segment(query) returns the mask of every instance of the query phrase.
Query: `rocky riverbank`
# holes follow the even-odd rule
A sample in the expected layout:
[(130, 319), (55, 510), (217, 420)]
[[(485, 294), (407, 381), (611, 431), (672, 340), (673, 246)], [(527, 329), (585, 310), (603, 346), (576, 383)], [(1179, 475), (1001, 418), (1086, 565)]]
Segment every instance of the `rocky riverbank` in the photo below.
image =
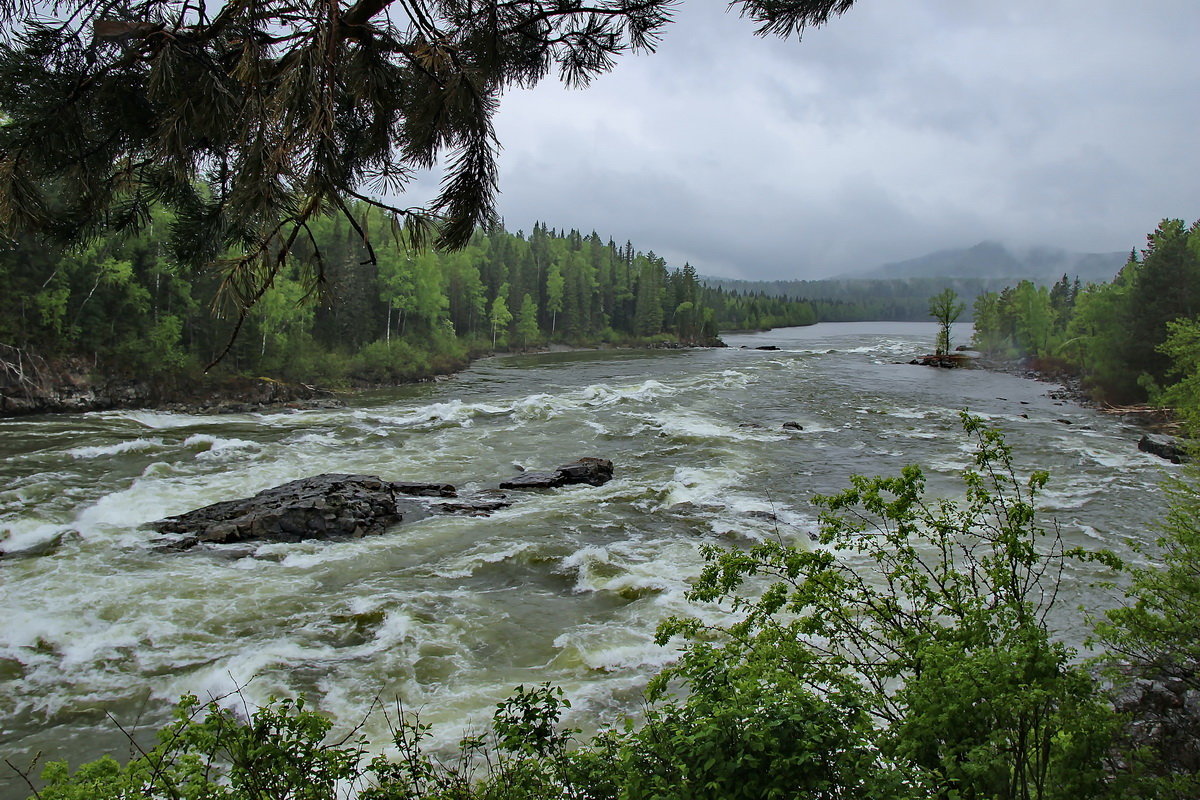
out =
[(78, 359), (52, 362), (37, 358), (0, 359), (0, 418), (55, 413), (77, 413), (125, 408), (151, 407), (183, 413), (239, 413), (284, 408), (335, 408), (344, 405), (334, 392), (305, 385), (285, 383), (265, 378), (225, 377), (174, 378), (161, 380), (97, 374), (92, 365)]
[[(0, 344), (0, 418), (57, 413), (77, 413), (118, 409), (147, 408), (190, 414), (250, 413), (260, 411), (286, 409), (337, 408), (346, 405), (341, 398), (360, 390), (387, 388), (396, 384), (360, 383), (350, 389), (335, 391), (305, 384), (288, 383), (272, 379), (241, 376), (170, 376), (158, 378), (143, 378), (108, 374), (86, 359), (49, 360)], [(688, 349), (694, 347), (726, 347), (719, 338), (703, 343), (655, 342), (589, 348), (563, 345), (551, 345), (530, 352), (560, 352), (591, 349)], [(450, 374), (431, 374), (412, 382), (447, 380)]]
[(1151, 406), (1106, 406), (1096, 402), (1079, 377), (1057, 368), (1041, 369), (1036, 361), (1031, 359), (1007, 360), (980, 358), (975, 363), (982, 368), (1019, 376), (1028, 379), (1058, 385), (1046, 393), (1053, 400), (1094, 408), (1104, 413), (1111, 414), (1146, 429), (1138, 443), (1139, 449), (1178, 464), (1190, 460), (1188, 442), (1177, 438), (1179, 427), (1170, 410)]

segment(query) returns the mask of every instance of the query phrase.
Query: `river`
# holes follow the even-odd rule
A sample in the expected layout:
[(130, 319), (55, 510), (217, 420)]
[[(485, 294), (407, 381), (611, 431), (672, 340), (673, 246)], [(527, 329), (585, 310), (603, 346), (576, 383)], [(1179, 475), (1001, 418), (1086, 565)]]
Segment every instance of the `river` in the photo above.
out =
[[(846, 323), (728, 336), (725, 350), (583, 351), (486, 358), (451, 380), (359, 396), (346, 409), (204, 417), (137, 410), (0, 421), (0, 526), (10, 550), (67, 535), (47, 556), (0, 560), (0, 755), (22, 766), (36, 753), (75, 760), (128, 750), (110, 717), (145, 731), (164, 722), (171, 702), (184, 692), (219, 696), (238, 688), (249, 703), (302, 693), (344, 725), (356, 724), (375, 699), (401, 699), (449, 740), (465, 722), (481, 720), (514, 685), (552, 681), (566, 689), (578, 718), (614, 719), (637, 706), (641, 686), (671, 655), (651, 641), (655, 626), (665, 616), (690, 611), (683, 593), (702, 565), (697, 545), (718, 541), (735, 545), (774, 535), (804, 543), (815, 526), (814, 494), (837, 492), (852, 474), (892, 474), (909, 462), (924, 465), (933, 494), (953, 494), (971, 453), (956, 420), (961, 408), (985, 417), (1005, 432), (1021, 467), (1053, 473), (1042, 503), (1070, 546), (1108, 547), (1129, 558), (1129, 539), (1151, 541), (1163, 501), (1157, 485), (1176, 466), (1136, 450), (1139, 430), (1113, 417), (1047, 398), (1048, 384), (977, 370), (944, 370), (901, 363), (929, 348), (936, 326), (922, 323)], [(262, 545), (252, 557), (226, 558), (220, 550), (167, 554), (155, 551), (145, 522), (322, 472), (360, 472), (395, 480), (451, 482), (466, 490), (493, 487), (518, 468), (552, 467), (584, 455), (613, 459), (617, 476), (609, 484), (532, 493), (490, 518), (432, 518), (360, 541)], [(1069, 573), (1065, 607), (1110, 605), (1113, 592), (1092, 585), (1105, 574), (1080, 569)], [(8, 773), (0, 778), (0, 798), (22, 798), (28, 793)], [(1082, 642), (1080, 614), (1063, 614), (1064, 639)], [(366, 733), (385, 739), (382, 723), (371, 721)]]

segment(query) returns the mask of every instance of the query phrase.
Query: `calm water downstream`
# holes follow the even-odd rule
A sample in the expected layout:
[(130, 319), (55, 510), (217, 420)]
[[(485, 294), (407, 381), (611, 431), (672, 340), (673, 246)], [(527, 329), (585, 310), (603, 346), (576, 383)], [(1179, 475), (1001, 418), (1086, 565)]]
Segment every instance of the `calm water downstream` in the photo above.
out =
[[(356, 723), (375, 698), (400, 698), (451, 737), (458, 724), (483, 717), (516, 684), (551, 680), (566, 688), (581, 713), (611, 716), (635, 707), (642, 682), (671, 655), (652, 643), (654, 625), (666, 615), (689, 610), (682, 594), (701, 565), (696, 546), (707, 541), (744, 542), (775, 533), (804, 542), (815, 524), (811, 495), (838, 491), (851, 473), (892, 473), (908, 462), (925, 466), (933, 493), (950, 493), (971, 454), (956, 421), (966, 407), (1004, 429), (1022, 467), (1052, 471), (1044, 505), (1069, 543), (1128, 552), (1128, 536), (1149, 540), (1162, 500), (1156, 485), (1172, 465), (1136, 450), (1137, 430), (1113, 418), (1047, 398), (1048, 385), (975, 370), (949, 371), (898, 364), (929, 348), (933, 324), (830, 324), (727, 339), (730, 350), (559, 353), (486, 359), (453, 380), (359, 398), (344, 410), (206, 417), (135, 411), (0, 421), (0, 527), (11, 550), (70, 532), (58, 551), (39, 557), (0, 560), (0, 755), (23, 765), (39, 750), (49, 757), (89, 758), (123, 746), (106, 712), (128, 724), (157, 725), (179, 694), (221, 695), (240, 685), (251, 702), (303, 692), (345, 724)], [(618, 477), (603, 487), (570, 487), (529, 496), (489, 519), (435, 518), (355, 542), (263, 545), (252, 558), (229, 559), (217, 551), (165, 555), (152, 550), (148, 521), (320, 472), (361, 472), (395, 480), (443, 480), (467, 489), (490, 487), (523, 467), (551, 467), (587, 454), (611, 458)], [(1110, 603), (1090, 574), (1071, 574), (1069, 605)], [(0, 776), (0, 798), (26, 796), (8, 774)], [(780, 351), (738, 350), (743, 345), (779, 345)], [(804, 426), (797, 434), (780, 429), (789, 420)]]

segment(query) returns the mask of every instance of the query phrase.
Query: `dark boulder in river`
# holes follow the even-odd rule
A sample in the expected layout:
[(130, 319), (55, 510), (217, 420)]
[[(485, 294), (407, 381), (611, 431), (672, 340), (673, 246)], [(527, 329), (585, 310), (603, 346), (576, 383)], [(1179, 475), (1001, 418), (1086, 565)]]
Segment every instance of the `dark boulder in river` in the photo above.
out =
[(1176, 439), (1170, 436), (1154, 434), (1144, 434), (1138, 444), (1140, 450), (1153, 454), (1178, 464), (1189, 460), (1187, 449)]
[(250, 541), (290, 542), (313, 539), (355, 538), (380, 533), (402, 520), (411, 521), (428, 516), (431, 511), (418, 501), (400, 499), (404, 496), (455, 497), (454, 487), (447, 484), (392, 483), (373, 476), (348, 474), (323, 474), (287, 483), (262, 491), (252, 497), (221, 502), (149, 524), (158, 532), (183, 535), (165, 545), (170, 549), (187, 549), (201, 543), (232, 543)]
[(600, 486), (612, 479), (614, 466), (610, 460), (597, 458), (586, 457), (559, 467), (551, 472), (528, 472), (500, 483), (500, 489), (525, 489), (554, 488), (565, 485), (586, 483), (595, 486)]

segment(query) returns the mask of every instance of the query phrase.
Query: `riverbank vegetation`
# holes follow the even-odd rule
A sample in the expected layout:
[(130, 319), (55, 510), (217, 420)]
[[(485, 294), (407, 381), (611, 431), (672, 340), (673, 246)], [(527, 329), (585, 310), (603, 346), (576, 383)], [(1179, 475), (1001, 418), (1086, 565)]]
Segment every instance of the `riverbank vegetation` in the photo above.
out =
[(1003, 358), (1030, 358), (1041, 368), (1078, 374), (1097, 401), (1118, 404), (1152, 402), (1171, 407), (1193, 430), (1200, 421), (1200, 273), (1200, 221), (1188, 227), (1182, 220), (1164, 220), (1149, 237), (1146, 249), (1132, 252), (1126, 264), (1110, 283), (1081, 285), (1065, 276), (1052, 287), (1039, 287), (1027, 281), (1001, 291), (981, 295), (975, 302), (975, 346), (988, 355)]
[[(1146, 718), (1117, 710), (1097, 669), (1089, 667), (1057, 636), (1055, 607), (1065, 575), (1116, 574), (1121, 565), (1108, 552), (1069, 549), (1036, 509), (1046, 473), (1020, 475), (1000, 434), (964, 413), (963, 426), (975, 452), (957, 499), (927, 497), (923, 472), (913, 465), (894, 477), (855, 477), (846, 491), (816, 500), (822, 511), (816, 548), (772, 538), (744, 548), (706, 547), (707, 565), (689, 593), (699, 612), (695, 618), (669, 619), (659, 629), (660, 644), (680, 643), (676, 662), (650, 681), (644, 718), (621, 726), (595, 719), (601, 732), (585, 739), (563, 722), (570, 703), (549, 685), (523, 686), (497, 708), (489, 729), (465, 736), (453, 754), (427, 748), (428, 727), (400, 706), (390, 716), (395, 746), (387, 756), (371, 756), (367, 742), (354, 732), (333, 737), (333, 722), (299, 700), (284, 700), (246, 712), (236, 696), (205, 703), (186, 696), (155, 745), (124, 765), (107, 757), (72, 770), (61, 761), (46, 766), (40, 800), (115, 800), (119, 798), (327, 798), (357, 796), (365, 800), (555, 798), (967, 798), (1017, 800), (1090, 797), (1186, 798), (1200, 789), (1195, 769), (1145, 744)], [(1135, 570), (1128, 607), (1108, 615), (1098, 633), (1124, 663), (1124, 678), (1167, 678), (1195, 683), (1199, 550), (1195, 530), (1200, 478), (1179, 482), (1165, 540), (1168, 571)]]
[(365, 205), (355, 208), (354, 226), (344, 217), (313, 219), (296, 247), (315, 270), (283, 269), (242, 321), (236, 308), (210, 304), (222, 291), (220, 271), (190, 269), (173, 253), (172, 219), (163, 213), (137, 237), (102, 236), (83, 249), (55, 251), (27, 236), (0, 253), (0, 279), (9, 290), (0, 296), (0, 341), (13, 351), (52, 360), (75, 360), (104, 375), (133, 375), (171, 381), (194, 375), (219, 358), (222, 372), (328, 385), (389, 384), (459, 370), (472, 355), (500, 349), (522, 350), (551, 344), (714, 343), (720, 328), (753, 329), (817, 322), (810, 304), (705, 288), (690, 265), (672, 269), (660, 256), (576, 231), (553, 231), (537, 223), (529, 235), (494, 228), (478, 232), (458, 251), (415, 250), (405, 233), (376, 235), (369, 251), (355, 228), (388, 231), (383, 214)]

